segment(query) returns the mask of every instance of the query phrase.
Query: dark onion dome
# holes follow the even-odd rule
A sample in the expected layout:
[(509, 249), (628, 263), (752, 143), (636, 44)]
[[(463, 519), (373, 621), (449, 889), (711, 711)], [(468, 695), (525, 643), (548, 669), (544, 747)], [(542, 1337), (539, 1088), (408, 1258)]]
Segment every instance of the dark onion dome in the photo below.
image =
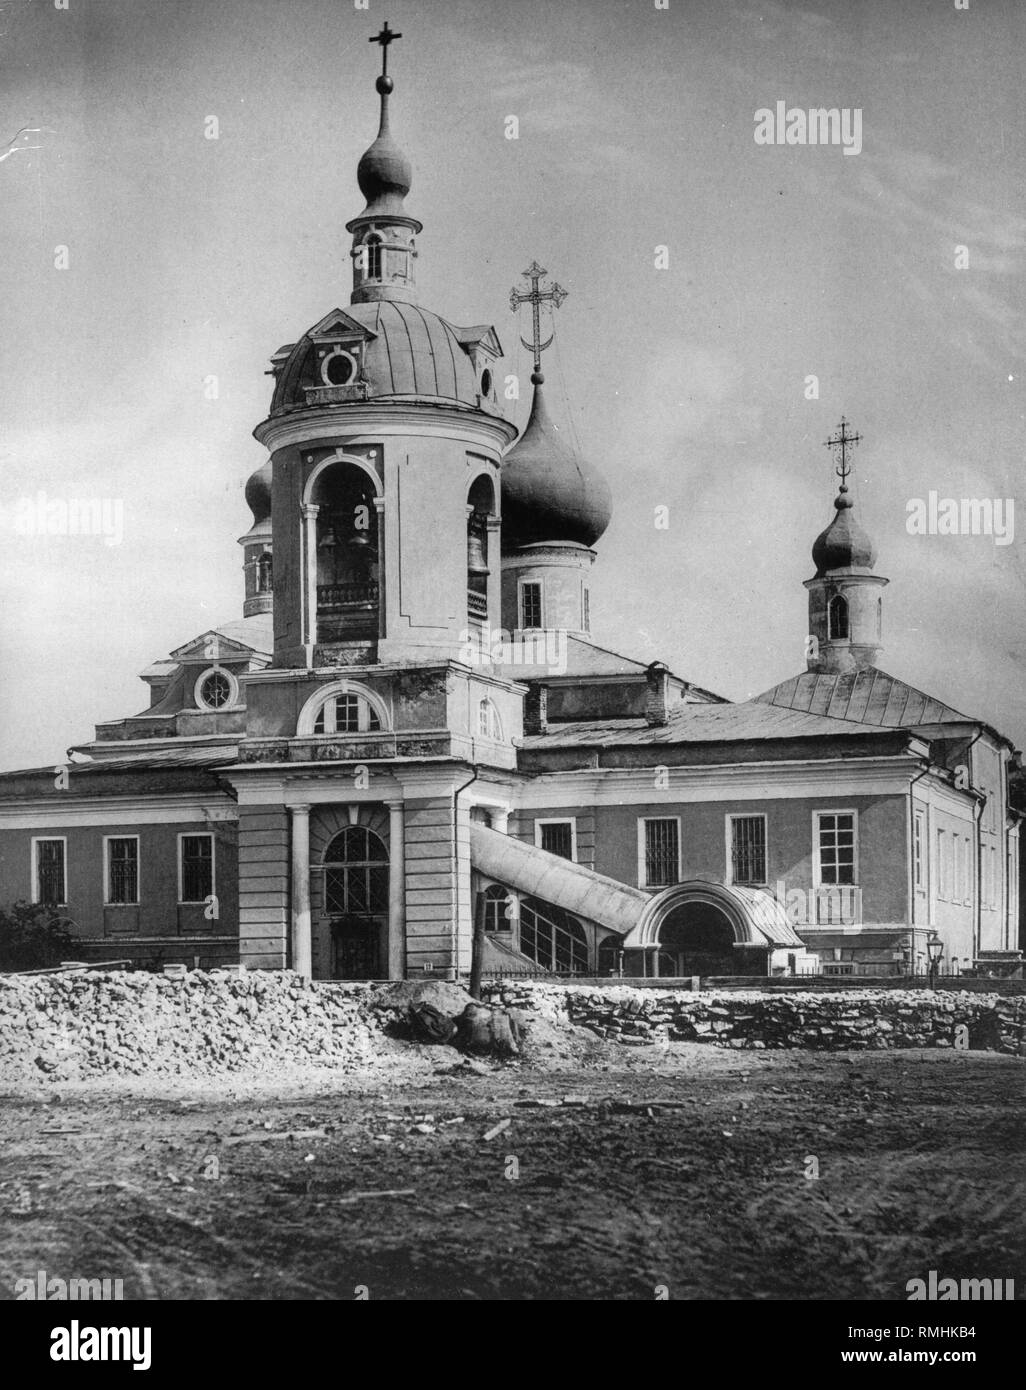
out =
[(601, 536), (611, 520), (612, 500), (610, 487), (599, 470), (579, 457), (564, 433), (549, 414), (542, 386), (544, 378), (540, 372), (531, 375), (535, 386), (531, 414), (523, 435), (502, 459), (501, 474), (503, 548), (507, 551), (521, 545), (544, 541), (572, 541), (591, 547)]
[(391, 77), (378, 77), (377, 89), (381, 97), (381, 115), (379, 131), (374, 141), (360, 159), (357, 171), (358, 184), (367, 201), (367, 205), (361, 217), (404, 213), (403, 200), (412, 186), (412, 164), (392, 138), (389, 126), (388, 98), (393, 86)]
[(253, 515), (255, 526), (271, 516), (271, 497), (272, 465), (269, 458), (262, 466), (252, 473), (245, 486), (245, 499)]
[(876, 551), (872, 541), (853, 516), (853, 500), (843, 486), (834, 503), (836, 514), (832, 522), (817, 538), (811, 551), (818, 578), (828, 571), (843, 570), (871, 570), (876, 560)]
[[(378, 301), (348, 305), (345, 316), (366, 328), (370, 335), (363, 341), (360, 382), (366, 384), (366, 399), (426, 397), (477, 408), (481, 387), (471, 359), (460, 339), (460, 331), (432, 312), (405, 301)], [(316, 347), (308, 332), (291, 350), (277, 378), (270, 414), (274, 415), (307, 406), (306, 388), (323, 386)]]

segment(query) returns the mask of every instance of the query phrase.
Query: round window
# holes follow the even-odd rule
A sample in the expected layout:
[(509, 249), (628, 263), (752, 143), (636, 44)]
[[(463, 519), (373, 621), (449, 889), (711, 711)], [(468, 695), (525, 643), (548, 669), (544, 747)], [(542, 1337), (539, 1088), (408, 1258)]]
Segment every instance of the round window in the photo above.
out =
[(353, 358), (347, 353), (340, 351), (335, 351), (326, 358), (322, 365), (322, 377), (327, 384), (333, 386), (342, 386), (349, 383), (355, 375), (356, 364)]
[(197, 684), (196, 693), (197, 703), (205, 709), (216, 711), (232, 704), (235, 700), (236, 684), (232, 676), (222, 670), (215, 669), (203, 674)]

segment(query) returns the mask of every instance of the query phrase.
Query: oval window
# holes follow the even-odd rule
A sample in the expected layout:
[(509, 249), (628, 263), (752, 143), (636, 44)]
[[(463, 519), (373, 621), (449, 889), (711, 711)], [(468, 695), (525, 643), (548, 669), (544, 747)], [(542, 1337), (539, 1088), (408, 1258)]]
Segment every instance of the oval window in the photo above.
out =
[(347, 353), (337, 351), (328, 356), (325, 360), (322, 369), (322, 375), (327, 384), (334, 386), (342, 386), (350, 382), (354, 375), (356, 365), (354, 359)]

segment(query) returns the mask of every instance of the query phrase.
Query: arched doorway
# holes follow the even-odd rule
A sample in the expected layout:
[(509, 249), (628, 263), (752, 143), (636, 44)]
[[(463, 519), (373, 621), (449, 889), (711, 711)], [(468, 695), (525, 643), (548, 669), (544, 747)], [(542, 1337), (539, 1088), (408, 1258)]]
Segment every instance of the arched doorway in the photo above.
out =
[(323, 855), (324, 906), (331, 923), (331, 977), (338, 979), (380, 979), (386, 977), (389, 879), (388, 851), (382, 839), (363, 825), (350, 825), (334, 836)]
[(682, 904), (671, 910), (661, 924), (659, 931), (658, 976), (722, 976), (737, 973), (738, 952), (735, 948), (735, 930), (729, 918), (721, 908), (709, 903), (695, 901)]

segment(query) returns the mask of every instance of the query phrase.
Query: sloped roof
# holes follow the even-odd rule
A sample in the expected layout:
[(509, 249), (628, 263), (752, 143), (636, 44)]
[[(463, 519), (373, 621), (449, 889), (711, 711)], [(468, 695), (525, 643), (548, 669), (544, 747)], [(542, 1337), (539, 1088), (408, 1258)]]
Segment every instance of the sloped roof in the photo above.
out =
[[(634, 675), (644, 676), (650, 664), (636, 660), (602, 647), (588, 639), (568, 634), (566, 638), (566, 672), (555, 675), (550, 664), (510, 664), (504, 669), (513, 679), (554, 679), (578, 677)], [(723, 701), (722, 697), (686, 682), (696, 695), (707, 696), (714, 701)]]
[(878, 727), (903, 728), (947, 722), (975, 722), (949, 706), (875, 667), (854, 672), (837, 674), (805, 672), (772, 688), (757, 697), (755, 702), (787, 710)]
[(526, 736), (521, 745), (525, 750), (577, 746), (607, 746), (755, 741), (810, 737), (853, 737), (879, 734), (878, 726), (835, 720), (755, 702), (741, 704), (684, 704), (676, 708), (665, 725), (650, 725), (643, 719), (575, 721), (550, 725), (547, 734)]

